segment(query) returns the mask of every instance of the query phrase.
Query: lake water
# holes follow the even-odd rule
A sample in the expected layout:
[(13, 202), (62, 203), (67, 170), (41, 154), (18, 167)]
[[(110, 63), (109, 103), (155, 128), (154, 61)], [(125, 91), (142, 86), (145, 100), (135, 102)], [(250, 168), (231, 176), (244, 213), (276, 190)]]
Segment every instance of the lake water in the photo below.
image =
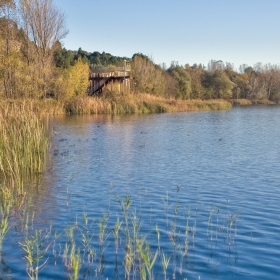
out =
[[(42, 181), (30, 195), (30, 208), (28, 233), (33, 234), (35, 229), (41, 229), (43, 233), (52, 225), (51, 236), (60, 235), (54, 243), (50, 236), (45, 244), (50, 246), (41, 263), (48, 260), (40, 273), (40, 279), (67, 279), (72, 272), (63, 252), (72, 239), (81, 250), (82, 262), (79, 279), (124, 279), (125, 272), (124, 265), (126, 243), (125, 224), (123, 220), (117, 257), (115, 253), (113, 229), (117, 218), (124, 219), (116, 195), (123, 201), (126, 195), (133, 202), (129, 209), (130, 232), (133, 232), (133, 220), (142, 225), (138, 234), (149, 244), (151, 253), (159, 252), (153, 268), (154, 279), (163, 279), (162, 252), (170, 258), (166, 279), (280, 279), (280, 119), (280, 107), (276, 106), (237, 108), (227, 111), (115, 116), (57, 116), (48, 123), (54, 131), (47, 170), (43, 176)], [(17, 242), (22, 242), (27, 230), (16, 218), (3, 244), (2, 271), (7, 279), (27, 279), (24, 253)], [(84, 245), (81, 231), (93, 236), (89, 241), (95, 253), (92, 257)], [(137, 265), (130, 272), (130, 279), (140, 279)], [(104, 241), (100, 241), (101, 225), (104, 225)], [(160, 245), (157, 238), (156, 224), (160, 233)], [(85, 214), (89, 221), (87, 226), (84, 222)]]

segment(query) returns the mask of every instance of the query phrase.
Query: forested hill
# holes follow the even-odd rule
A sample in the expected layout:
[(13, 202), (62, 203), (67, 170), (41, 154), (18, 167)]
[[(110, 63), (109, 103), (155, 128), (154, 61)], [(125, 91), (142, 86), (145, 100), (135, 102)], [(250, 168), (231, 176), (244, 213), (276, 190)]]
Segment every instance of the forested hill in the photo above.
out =
[(92, 52), (88, 52), (83, 50), (79, 47), (78, 51), (74, 50), (68, 50), (64, 48), (60, 48), (56, 53), (55, 55), (56, 63), (57, 67), (66, 67), (67, 69), (67, 66), (74, 65), (74, 62), (78, 60), (79, 58), (85, 63), (92, 67), (101, 66), (108, 66), (112, 65), (117, 66), (123, 66), (124, 60), (131, 60), (131, 58), (125, 57), (121, 57), (112, 55), (109, 53), (102, 52), (102, 53), (96, 51)]

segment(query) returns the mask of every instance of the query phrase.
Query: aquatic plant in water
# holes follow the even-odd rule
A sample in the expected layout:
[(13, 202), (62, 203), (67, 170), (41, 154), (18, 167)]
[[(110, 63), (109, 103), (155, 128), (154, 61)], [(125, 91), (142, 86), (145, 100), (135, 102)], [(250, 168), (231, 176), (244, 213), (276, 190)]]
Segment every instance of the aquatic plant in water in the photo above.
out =
[[(35, 235), (27, 236), (24, 240), (24, 241), (19, 243), (19, 244), (25, 253), (25, 255), (24, 259), (26, 260), (27, 264), (27, 273), (31, 280), (38, 280), (39, 278), (39, 271), (43, 269), (46, 264), (48, 260), (48, 259), (44, 260), (44, 257), (52, 242), (53, 241), (49, 241), (50, 233), (50, 231), (46, 232), (36, 230)], [(41, 264), (40, 262), (42, 259), (43, 263)]]
[[(85, 208), (81, 217), (77, 216), (74, 222), (66, 226), (65, 230), (59, 233), (51, 234), (51, 230), (28, 229), (24, 230), (26, 237), (18, 243), (24, 252), (24, 256), (27, 266), (26, 272), (30, 279), (38, 280), (40, 272), (46, 267), (55, 266), (64, 266), (64, 273), (67, 278), (73, 280), (80, 279), (82, 274), (87, 279), (93, 278), (102, 279), (106, 274), (106, 266), (108, 260), (113, 261), (112, 255), (114, 251), (115, 261), (115, 277), (128, 280), (133, 279), (176, 279), (180, 274), (179, 279), (186, 279), (188, 275), (187, 265), (190, 251), (195, 252), (195, 240), (197, 232), (197, 222), (195, 218), (195, 212), (191, 213), (190, 207), (186, 210), (185, 218), (179, 214), (180, 210), (179, 195), (168, 207), (174, 213), (169, 213), (171, 220), (170, 226), (163, 228), (166, 224), (164, 220), (160, 223), (156, 222), (152, 226), (150, 216), (146, 225), (143, 218), (138, 213), (136, 209), (130, 210), (133, 203), (130, 195), (125, 195), (123, 199), (117, 196), (116, 201), (120, 207), (120, 212), (115, 216), (108, 212), (102, 215), (100, 219), (91, 219)], [(207, 242), (213, 240), (213, 219), (216, 214), (216, 238), (215, 242), (219, 242), (217, 236), (225, 234), (222, 244), (233, 247), (237, 233), (237, 219), (240, 212), (232, 213), (228, 209), (223, 221), (223, 231), (218, 223), (218, 215), (222, 215), (219, 207), (213, 206), (205, 220), (206, 234), (209, 239)], [(2, 204), (3, 229), (2, 240), (7, 232), (7, 214), (10, 208)], [(51, 265), (50, 258), (55, 261)], [(32, 218), (28, 223), (32, 225)], [(148, 232), (146, 226), (151, 227)], [(192, 239), (192, 247), (190, 245)]]
[(49, 143), (46, 130), (39, 115), (33, 112), (31, 105), (25, 102), (19, 103), (9, 102), (11, 103), (4, 104), (7, 106), (0, 106), (0, 184), (8, 185), (20, 193), (24, 193), (23, 186), (24, 180), (28, 180), (33, 176), (42, 172), (45, 164), (46, 155)]

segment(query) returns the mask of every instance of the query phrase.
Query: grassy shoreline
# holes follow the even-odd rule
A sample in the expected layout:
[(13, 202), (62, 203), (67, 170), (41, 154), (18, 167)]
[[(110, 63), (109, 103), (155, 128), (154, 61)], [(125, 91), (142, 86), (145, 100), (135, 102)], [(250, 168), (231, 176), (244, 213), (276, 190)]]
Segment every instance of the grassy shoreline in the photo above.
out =
[(65, 114), (113, 114), (156, 113), (177, 112), (198, 111), (221, 110), (227, 110), (232, 108), (232, 103), (225, 100), (183, 100), (169, 99), (148, 94), (139, 94), (135, 95), (129, 94), (106, 94), (101, 97), (78, 97), (65, 101), (57, 101), (53, 99), (45, 99), (41, 100), (31, 99), (5, 99), (1, 100), (1, 107), (18, 106), (24, 103), (29, 106), (30, 110), (37, 114), (48, 114), (52, 115)]
[(257, 100), (239, 99), (229, 100), (217, 99), (203, 100), (199, 99), (187, 100), (179, 100), (172, 98), (165, 98), (143, 93), (134, 95), (132, 94), (117, 94), (107, 93), (100, 97), (96, 96), (92, 97), (87, 96), (81, 97), (77, 97), (64, 101), (59, 101), (52, 99), (2, 99), (0, 107), (19, 106), (22, 104), (26, 104), (31, 111), (39, 115), (44, 115), (85, 114), (128, 114), (163, 113), (199, 111), (224, 110), (228, 110), (235, 106), (262, 105), (274, 105), (278, 103), (266, 100)]
[(66, 105), (65, 110), (66, 108), (67, 113), (74, 114), (120, 114), (143, 113), (157, 113), (178, 112), (197, 111), (220, 110), (229, 110), (232, 106), (230, 102), (223, 100), (184, 100), (168, 99), (147, 94), (127, 95), (120, 95), (107, 95), (101, 98), (95, 97), (85, 97), (76, 99)]
[(255, 99), (251, 100), (247, 99), (235, 99), (231, 101), (234, 106), (240, 106), (257, 105), (276, 105), (280, 103), (275, 102), (265, 99), (259, 100)]

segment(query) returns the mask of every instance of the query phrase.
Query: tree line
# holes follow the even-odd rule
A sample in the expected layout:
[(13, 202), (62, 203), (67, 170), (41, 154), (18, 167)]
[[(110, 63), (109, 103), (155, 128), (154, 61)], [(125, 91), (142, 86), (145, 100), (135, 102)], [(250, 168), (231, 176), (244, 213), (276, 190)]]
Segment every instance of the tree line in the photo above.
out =
[(187, 64), (183, 66), (173, 61), (168, 68), (164, 64), (160, 66), (153, 63), (153, 61), (145, 56), (136, 54), (132, 59), (132, 68), (135, 79), (137, 91), (142, 92), (146, 92), (158, 95), (163, 95), (180, 99), (238, 99), (261, 100), (270, 100), (276, 102), (280, 102), (280, 69), (279, 65), (265, 64), (257, 63), (252, 67), (244, 64), (240, 66), (238, 71), (234, 69), (234, 64), (211, 60), (206, 67), (200, 64), (195, 64), (191, 66)]
[(20, 0), (16, 2), (12, 0), (0, 0), (0, 96), (10, 98), (24, 97), (35, 98), (53, 97), (57, 99), (66, 99), (76, 96), (82, 96), (86, 94), (89, 85), (88, 78), (90, 70), (99, 72), (114, 71), (116, 67), (124, 65), (124, 60), (130, 61), (133, 79), (133, 93), (148, 93), (169, 98), (184, 99), (241, 99), (270, 100), (276, 102), (280, 102), (280, 65), (264, 64), (258, 63), (254, 66), (242, 65), (237, 71), (232, 64), (211, 60), (207, 66), (199, 64), (189, 65), (180, 65), (176, 62), (172, 62), (168, 67), (164, 64), (158, 65), (149, 57), (140, 53), (135, 53), (131, 58), (114, 56), (108, 53), (90, 52), (85, 51), (80, 48), (76, 51), (64, 49), (60, 42), (66, 36), (68, 32), (64, 13), (59, 11), (54, 5), (52, 0)]
[(234, 69), (234, 65), (227, 62), (211, 60), (207, 66), (200, 64), (188, 65), (179, 65), (178, 62), (172, 62), (168, 68), (165, 64), (159, 65), (155, 64), (152, 59), (141, 53), (136, 53), (130, 59), (126, 57), (116, 57), (104, 52), (102, 53), (96, 52), (92, 53), (84, 51), (80, 48), (77, 52), (62, 50), (62, 52), (67, 52), (74, 59), (81, 59), (90, 66), (92, 71), (106, 71), (114, 70), (114, 66), (120, 66), (124, 65), (124, 60), (130, 61), (134, 80), (134, 86), (135, 92), (149, 93), (154, 95), (180, 99), (238, 99), (261, 100), (268, 100), (276, 102), (280, 102), (280, 65), (256, 63), (253, 67), (245, 64), (241, 65), (238, 70)]

